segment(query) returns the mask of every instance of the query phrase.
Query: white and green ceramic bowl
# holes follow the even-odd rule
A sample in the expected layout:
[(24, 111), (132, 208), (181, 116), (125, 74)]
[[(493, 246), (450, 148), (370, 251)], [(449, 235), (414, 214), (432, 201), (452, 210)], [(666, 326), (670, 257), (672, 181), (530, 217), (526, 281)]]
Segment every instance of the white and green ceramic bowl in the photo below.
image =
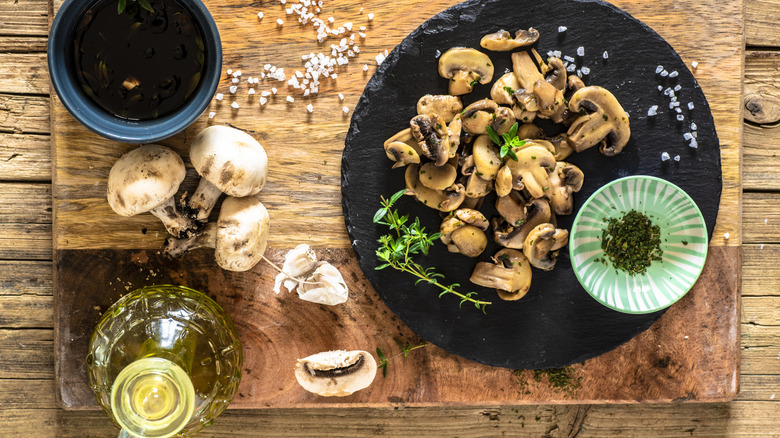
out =
[[(597, 190), (581, 207), (575, 219), (570, 233), (569, 248), (572, 267), (580, 283), (591, 296), (602, 304), (619, 312), (637, 314), (654, 312), (668, 307), (687, 293), (697, 280), (705, 263), (708, 246), (708, 234), (702, 214), (690, 196), (677, 186), (660, 178), (649, 176), (630, 176), (613, 181)], [(649, 217), (654, 225), (659, 225), (661, 233), (662, 260), (652, 262), (645, 274), (631, 275), (601, 261), (608, 258), (601, 247), (602, 234), (607, 225), (605, 219), (621, 217), (632, 209)]]

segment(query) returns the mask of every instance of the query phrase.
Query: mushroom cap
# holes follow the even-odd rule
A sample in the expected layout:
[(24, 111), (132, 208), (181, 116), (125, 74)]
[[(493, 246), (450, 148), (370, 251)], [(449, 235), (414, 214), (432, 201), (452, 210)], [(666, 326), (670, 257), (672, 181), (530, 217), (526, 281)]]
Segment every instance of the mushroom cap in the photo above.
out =
[(491, 89), (490, 96), (491, 99), (498, 104), (511, 105), (515, 103), (514, 94), (521, 87), (515, 75), (511, 72), (505, 74), (495, 81)]
[[(567, 86), (567, 72), (562, 60), (556, 57), (551, 57), (547, 63), (550, 71), (546, 75), (546, 81), (551, 84), (557, 89), (561, 91), (565, 91)], [(578, 76), (577, 79), (581, 79)]]
[(367, 352), (358, 350), (349, 351), (341, 350), (335, 350), (318, 353), (298, 360), (295, 366), (295, 375), (298, 382), (305, 390), (321, 396), (346, 396), (369, 386), (374, 380), (378, 366), (372, 355)]
[(220, 125), (215, 125), (206, 128), (197, 135), (190, 148), (190, 159), (197, 172), (204, 178), (229, 196), (238, 197), (250, 196), (259, 193), (266, 181), (267, 175), (267, 156), (263, 147), (250, 135), (237, 129)]
[(468, 257), (474, 258), (479, 256), (486, 248), (488, 241), (486, 236), (483, 230), (473, 225), (465, 225), (455, 229), (451, 234), (452, 246), (456, 247), (458, 252)]
[(418, 101), (416, 106), (418, 115), (423, 115), (433, 113), (437, 114), (442, 117), (446, 123), (450, 123), (456, 115), (460, 113), (463, 108), (463, 104), (458, 96), (446, 95), (432, 95), (428, 94), (421, 97)]
[(493, 51), (508, 51), (513, 50), (519, 47), (526, 46), (533, 44), (537, 41), (540, 35), (538, 31), (532, 27), (527, 30), (522, 29), (517, 31), (514, 38), (511, 38), (511, 34), (505, 30), (500, 30), (494, 33), (486, 35), (481, 39), (480, 44), (485, 49)]
[(411, 146), (406, 143), (398, 141), (395, 141), (386, 143), (384, 148), (387, 156), (392, 160), (395, 161), (393, 168), (401, 167), (413, 163), (415, 164), (420, 162), (420, 157), (414, 147)]
[(522, 177), (522, 181), (525, 189), (530, 193), (533, 198), (541, 198), (545, 195), (550, 185), (548, 171), (554, 169), (556, 162), (553, 154), (545, 147), (529, 142), (520, 148), (515, 148), (518, 161), (510, 160), (505, 163), (510, 167), (513, 178)]
[(457, 177), (457, 171), (454, 166), (447, 163), (441, 166), (436, 166), (433, 162), (428, 162), (420, 166), (419, 174), (419, 178), (423, 185), (429, 188), (437, 190), (444, 190), (454, 184)]
[(486, 127), (494, 121), (494, 116), (500, 107), (495, 102), (490, 99), (483, 99), (474, 102), (465, 108), (461, 115), (462, 123), (462, 128), (468, 133), (476, 135), (484, 134), (487, 132)]
[(505, 223), (503, 227), (494, 226), (494, 237), (497, 243), (507, 248), (522, 249), (528, 235), (538, 224), (549, 223), (553, 220), (552, 212), (549, 203), (546, 199), (535, 199), (525, 205), (525, 219), (519, 219), (520, 223), (511, 224)]
[(573, 207), (573, 198), (572, 193), (580, 190), (584, 181), (584, 174), (578, 166), (562, 161), (557, 161), (554, 171), (549, 174), (551, 186), (549, 192), (550, 203), (553, 210), (557, 215), (566, 215), (571, 214)]
[(270, 220), (267, 210), (256, 196), (239, 198), (231, 197), (226, 198), (221, 207), (217, 223), (217, 234), (215, 255), (218, 265), (224, 269), (232, 271), (245, 271), (250, 269), (260, 261), (266, 248), (270, 225)]
[(532, 275), (531, 266), (522, 252), (512, 249), (502, 249), (492, 257), (493, 263), (483, 262), (478, 262), (470, 278), (472, 283), (485, 287), (491, 287), (496, 289), (501, 299), (511, 301), (520, 299), (527, 293), (530, 288)]
[(531, 264), (536, 268), (549, 271), (554, 268), (559, 249), (567, 243), (569, 234), (568, 230), (562, 229), (556, 229), (555, 226), (549, 223), (545, 223), (537, 226), (529, 233), (523, 245), (523, 253)]
[(186, 168), (180, 156), (169, 148), (154, 144), (149, 144), (137, 148), (125, 154), (116, 161), (109, 173), (107, 188), (107, 200), (112, 209), (121, 216), (131, 216), (154, 209), (175, 195), (186, 174)]
[(470, 93), (473, 89), (473, 85), (474, 81), (484, 84), (491, 82), (494, 71), (493, 63), (487, 55), (473, 48), (455, 47), (448, 50), (440, 56), (438, 64), (438, 71), (441, 77), (450, 80), (449, 87), (450, 94), (459, 95)]
[(600, 143), (600, 152), (605, 155), (610, 156), (620, 153), (630, 138), (630, 127), (628, 115), (612, 93), (602, 87), (594, 86), (589, 86), (577, 90), (572, 96), (569, 102), (569, 110), (576, 114), (585, 109), (589, 113), (582, 115), (575, 119), (568, 130), (569, 142), (576, 151), (580, 152)]
[(416, 164), (411, 164), (407, 166), (405, 173), (406, 194), (414, 196), (416, 200), (431, 208), (446, 212), (452, 211), (458, 208), (465, 198), (465, 188), (460, 184), (454, 184), (444, 190), (437, 190), (429, 188), (422, 184), (419, 179), (419, 166)]

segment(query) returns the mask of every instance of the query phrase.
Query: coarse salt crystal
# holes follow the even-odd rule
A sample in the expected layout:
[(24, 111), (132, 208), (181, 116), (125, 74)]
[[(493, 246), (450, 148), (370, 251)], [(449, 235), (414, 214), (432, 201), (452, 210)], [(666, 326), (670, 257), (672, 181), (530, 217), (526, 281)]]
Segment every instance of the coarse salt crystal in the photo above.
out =
[(657, 88), (659, 91), (663, 90), (663, 86), (662, 85), (658, 85)]
[(691, 63), (692, 68), (694, 68), (694, 69), (698, 67), (698, 62), (694, 61), (692, 62)]
[(291, 96), (287, 96), (286, 99), (287, 102), (294, 102), (294, 98)]
[(768, 220), (766, 217), (764, 220), (764, 224), (767, 224)]
[(656, 74), (660, 74), (664, 69), (662, 65), (658, 65), (655, 71)]
[(239, 81), (240, 80), (236, 77), (235, 76), (232, 80), (232, 83), (237, 84)]
[(693, 102), (689, 102), (687, 106), (689, 110), (693, 110), (694, 108), (694, 104)]
[(348, 23), (344, 23), (343, 27), (349, 31), (351, 31), (353, 26), (353, 23), (351, 22), (346, 22)]
[(215, 99), (219, 101), (223, 100), (224, 95), (221, 93), (217, 93), (215, 97)]
[(609, 56), (607, 51), (604, 51), (603, 56), (602, 54), (603, 59), (608, 59)]
[(261, 94), (264, 97), (270, 96), (271, 94), (271, 92), (267, 91), (262, 91)]
[(252, 88), (251, 87), (248, 91), (249, 96), (250, 95), (254, 95), (255, 94), (255, 90)]
[(681, 122), (684, 121), (684, 116), (682, 114), (678, 114), (676, 118), (677, 120)]
[(234, 74), (233, 73), (234, 77), (240, 77), (242, 74), (241, 70), (237, 70)]
[(674, 160), (674, 161), (679, 162), (680, 160), (680, 155), (675, 155)]
[(238, 103), (234, 101), (231, 105), (232, 108), (237, 109), (239, 108), (239, 104)]
[(310, 113), (314, 112), (313, 111), (313, 106), (312, 104), (308, 104), (307, 107), (307, 111)]
[(665, 77), (669, 76), (669, 74), (666, 70), (664, 70), (659, 74), (663, 77)]
[(679, 75), (678, 71), (675, 70), (670, 73), (669, 72), (669, 77), (672, 78), (674, 78), (678, 76)]
[(760, 249), (763, 250), (764, 246), (764, 244), (760, 244)]
[(693, 138), (690, 140), (689, 147), (696, 149), (698, 146), (697, 140), (694, 138)]
[(209, 112), (208, 117), (209, 119), (213, 119), (216, 115), (216, 112)]
[(311, 91), (310, 89), (305, 89), (304, 92), (303, 96), (305, 97), (310, 95)]
[(338, 96), (341, 101), (345, 100), (344, 99), (344, 95), (340, 93), (339, 92)]
[(682, 88), (682, 86), (678, 84), (678, 86), (677, 84), (674, 88), (674, 91), (680, 91)]
[(264, 70), (269, 71), (271, 69), (272, 65), (270, 64), (265, 64), (264, 66)]
[(570, 56), (567, 55), (563, 57), (564, 60), (570, 62), (575, 62), (576, 60), (576, 59)]
[(303, 78), (303, 76), (304, 76), (302, 72), (298, 71), (296, 71), (295, 74), (296, 77), (299, 78)]
[(591, 74), (590, 73), (590, 68), (585, 66), (581, 67), (582, 74), (587, 75)]
[(662, 161), (666, 161), (670, 160), (670, 156), (668, 152), (663, 152), (661, 155), (661, 159)]
[(576, 65), (574, 64), (569, 64), (566, 68), (567, 72), (574, 72), (576, 69)]
[(234, 85), (229, 87), (229, 91), (231, 94), (235, 94), (237, 90), (237, 86)]
[(558, 32), (561, 33), (565, 32), (567, 29), (567, 27), (565, 26), (559, 26), (558, 28)]
[(582, 71), (579, 69), (577, 69), (576, 74), (579, 78), (582, 78), (583, 74), (582, 76)]
[(683, 138), (687, 141), (691, 140), (693, 138), (690, 132), (687, 132), (683, 134)]
[(375, 59), (377, 63), (377, 65), (380, 65), (385, 59), (385, 55), (381, 53), (377, 55), (376, 55)]
[(342, 109), (343, 113), (347, 114), (348, 112), (349, 114), (349, 108), (347, 106), (343, 106)]
[(726, 233), (725, 232), (723, 236), (727, 241), (730, 237), (730, 234), (727, 232)]
[(258, 12), (257, 15), (258, 19), (262, 19), (264, 15), (263, 12)]
[(374, 13), (370, 13), (367, 15), (368, 21), (372, 21), (374, 18)]
[(579, 46), (577, 49), (577, 55), (581, 57), (584, 56), (585, 52), (585, 50), (583, 46)]
[(279, 26), (282, 26), (284, 23), (282, 19), (277, 19), (276, 22)]
[(232, 69), (228, 69), (227, 68), (226, 73), (228, 76), (232, 75), (232, 71), (233, 73)]
[(358, 35), (362, 38), (366, 38), (366, 33), (362, 32), (359, 32)]
[(267, 103), (268, 99), (264, 97), (261, 97), (259, 100), (259, 101), (261, 105), (265, 105)]
[(691, 134), (693, 138), (697, 138), (697, 131), (692, 131)]
[(553, 56), (554, 57), (559, 58), (563, 55), (562, 54), (560, 50), (556, 50), (552, 52)]
[(277, 93), (277, 89), (276, 88), (272, 88), (271, 90), (274, 95), (278, 94)]
[(675, 110), (678, 114), (682, 112), (682, 109), (678, 107), (676, 107)]
[(649, 116), (653, 116), (657, 115), (658, 105), (652, 105), (648, 110), (647, 115)]
[(697, 126), (695, 122), (692, 122), (690, 126), (690, 128), (692, 131), (696, 131), (697, 130)]
[(671, 109), (679, 106), (680, 104), (680, 102), (678, 101), (671, 101), (669, 104), (669, 108)]
[(441, 55), (441, 51), (438, 49), (436, 49), (435, 54), (435, 58), (439, 58)]
[(364, 64), (363, 69), (364, 73), (366, 71), (368, 71), (368, 65), (366, 64)]

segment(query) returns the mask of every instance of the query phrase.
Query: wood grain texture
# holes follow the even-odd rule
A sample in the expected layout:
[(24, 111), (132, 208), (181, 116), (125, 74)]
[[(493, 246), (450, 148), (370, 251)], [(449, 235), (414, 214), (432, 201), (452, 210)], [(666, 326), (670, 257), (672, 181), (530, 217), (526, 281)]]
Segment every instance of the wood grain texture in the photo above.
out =
[(48, 70), (45, 53), (0, 53), (0, 64), (10, 66), (0, 71), (0, 93), (18, 93), (19, 91), (29, 94), (49, 94), (49, 83), (50, 85)]
[(780, 17), (780, 1), (776, 0), (751, 0), (746, 2), (745, 13), (745, 39), (747, 45), (758, 46), (780, 46), (780, 35), (776, 33), (777, 18)]
[(48, 33), (48, 14), (49, 2), (46, 0), (0, 0), (0, 34), (12, 36), (46, 36)]
[(743, 217), (743, 221), (745, 232), (745, 243), (780, 243), (780, 211), (776, 208), (777, 204), (780, 200), (780, 194), (776, 193), (758, 192), (752, 192), (744, 194), (745, 210)]
[(47, 134), (50, 132), (49, 103), (49, 98), (40, 96), (16, 95), (0, 94), (0, 132), (36, 134)]
[(15, 181), (46, 182), (50, 183), (52, 170), (51, 161), (51, 147), (50, 137), (46, 135), (0, 134), (0, 181)]

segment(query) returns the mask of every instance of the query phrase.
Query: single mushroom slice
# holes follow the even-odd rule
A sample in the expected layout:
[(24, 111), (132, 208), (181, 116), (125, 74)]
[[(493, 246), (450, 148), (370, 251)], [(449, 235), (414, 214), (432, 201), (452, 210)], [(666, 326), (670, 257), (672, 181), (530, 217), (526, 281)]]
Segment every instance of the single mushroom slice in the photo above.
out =
[(353, 351), (335, 350), (315, 354), (298, 360), (295, 366), (295, 375), (298, 382), (305, 390), (318, 395), (327, 397), (332, 396), (346, 396), (369, 386), (374, 380), (378, 366), (372, 355), (367, 352), (357, 350)]
[(145, 212), (149, 212), (161, 220), (168, 232), (175, 237), (180, 237), (187, 231), (195, 228), (194, 222), (177, 211), (174, 196), (186, 175), (186, 168), (180, 156), (167, 147), (153, 144), (138, 147), (119, 158), (110, 170), (107, 185), (107, 201), (111, 208), (119, 215), (128, 217)]
[[(440, 226), (441, 241), (446, 244), (449, 251), (455, 253), (460, 253), (468, 257), (477, 257), (483, 252), (487, 245), (487, 238), (483, 229), (478, 226), (472, 225), (465, 221), (460, 217), (453, 215), (445, 219)], [(461, 215), (467, 219), (471, 217), (475, 217), (479, 224), (488, 222), (478, 211), (472, 210), (481, 216), (481, 219), (475, 216)]]
[(495, 179), (494, 186), (496, 193), (498, 197), (503, 197), (508, 195), (512, 191), (513, 187), (513, 180), (511, 170), (508, 166), (504, 165), (498, 171)]
[(493, 263), (483, 262), (478, 262), (470, 278), (472, 283), (485, 287), (495, 288), (501, 299), (511, 301), (518, 300), (524, 296), (530, 288), (532, 275), (530, 264), (522, 252), (512, 249), (502, 249), (492, 257)]
[(556, 57), (553, 57), (548, 60), (547, 64), (549, 68), (547, 73), (545, 75), (545, 80), (556, 88), (562, 92), (566, 90), (567, 82), (567, 72), (562, 60)]
[(527, 143), (521, 148), (514, 148), (518, 161), (508, 160), (506, 164), (511, 170), (513, 178), (521, 177), (524, 188), (528, 191), (533, 198), (540, 198), (544, 196), (549, 189), (550, 183), (548, 172), (554, 168), (556, 162), (553, 154), (543, 146)]
[(464, 186), (465, 188), (466, 196), (470, 198), (480, 198), (485, 196), (491, 192), (493, 188), (493, 180), (486, 180), (482, 178), (475, 172), (466, 178)]
[(521, 88), (520, 84), (515, 76), (512, 72), (510, 72), (505, 74), (495, 81), (491, 89), (490, 97), (495, 103), (503, 105), (514, 105), (516, 102), (514, 95), (517, 90)]
[(432, 114), (438, 114), (446, 123), (450, 123), (456, 115), (462, 111), (463, 107), (461, 100), (458, 96), (446, 95), (432, 95), (428, 94), (419, 99), (416, 106), (418, 115)]
[(494, 70), (493, 63), (487, 55), (477, 50), (470, 48), (456, 47), (448, 50), (440, 56), (438, 64), (438, 71), (441, 77), (449, 80), (449, 93), (456, 96), (470, 93), (476, 83), (484, 84), (491, 83)]
[(516, 134), (518, 138), (523, 139), (536, 139), (544, 137), (544, 133), (542, 129), (536, 125), (531, 123), (524, 123), (519, 126), (517, 134)]
[(578, 192), (582, 187), (584, 179), (584, 174), (580, 168), (572, 164), (561, 161), (557, 161), (554, 171), (549, 174), (551, 186), (550, 185), (549, 196), (551, 207), (555, 214), (560, 215), (567, 215), (572, 213), (573, 207), (573, 198), (572, 193)]
[(471, 104), (465, 108), (461, 115), (462, 121), (462, 128), (468, 133), (474, 135), (480, 135), (487, 133), (487, 126), (494, 122), (496, 112), (500, 108), (496, 103), (490, 99), (482, 99)]
[(457, 155), (458, 148), (460, 145), (460, 140), (462, 129), (462, 119), (459, 113), (449, 123), (448, 127), (450, 135), (449, 136), (449, 143), (450, 147), (449, 154), (450, 159), (455, 158)]
[(267, 155), (260, 143), (248, 134), (240, 130), (226, 126), (214, 125), (204, 129), (196, 136), (190, 148), (190, 160), (201, 178), (198, 187), (186, 203), (186, 207), (193, 219), (206, 221), (221, 194), (225, 192), (228, 196), (239, 197), (252, 196), (260, 192), (264, 186), (267, 178)]
[(410, 128), (406, 128), (386, 140), (384, 144), (384, 149), (388, 158), (396, 163), (392, 168), (402, 167), (411, 164), (415, 164), (420, 162), (420, 157), (422, 151), (413, 136)]
[(548, 271), (553, 269), (560, 249), (568, 243), (568, 238), (569, 234), (568, 230), (555, 228), (554, 224), (546, 223), (537, 226), (529, 233), (523, 245), (523, 253), (533, 267)]
[(449, 131), (445, 122), (438, 114), (427, 114), (416, 116), (410, 120), (411, 132), (425, 156), (429, 158), (438, 166), (444, 165), (450, 157)]
[(512, 39), (510, 32), (504, 30), (500, 30), (494, 33), (486, 35), (481, 39), (480, 44), (485, 49), (493, 51), (510, 51), (520, 47), (533, 45), (538, 40), (540, 35), (538, 31), (532, 27), (527, 30), (518, 30)]
[(569, 90), (575, 92), (585, 87), (585, 85), (581, 78), (577, 76), (569, 76), (567, 81)]
[(465, 198), (465, 189), (463, 185), (457, 183), (443, 190), (437, 190), (429, 188), (420, 182), (419, 177), (419, 165), (412, 164), (406, 167), (405, 176), (406, 190), (405, 194), (412, 196), (419, 202), (429, 207), (445, 212), (453, 211), (459, 207)]
[(507, 133), (510, 131), (516, 120), (514, 113), (510, 108), (501, 106), (497, 108), (494, 114), (493, 120), (488, 124), (496, 133), (501, 134)]
[[(527, 212), (529, 203), (529, 199), (524, 196), (521, 191), (513, 190), (508, 195), (498, 197), (495, 202), (495, 206), (496, 210), (507, 223), (515, 227), (520, 226), (525, 222), (528, 216)], [(537, 208), (537, 206), (533, 206), (532, 208)]]
[(532, 90), (535, 84), (540, 81), (544, 81), (544, 77), (539, 70), (539, 66), (537, 64), (526, 51), (523, 51), (512, 53), (511, 57), (513, 68), (513, 72), (519, 83), (521, 88), (527, 90)]
[(171, 257), (176, 257), (189, 250), (201, 248), (214, 248), (217, 263), (222, 269), (240, 272), (249, 270), (257, 264), (262, 258), (266, 249), (270, 226), (270, 220), (267, 210), (256, 196), (250, 196), (241, 198), (229, 197), (222, 204), (217, 222), (213, 222), (206, 225), (194, 235), (181, 239), (168, 238), (165, 243), (165, 254)]
[(487, 180), (491, 180), (495, 179), (503, 163), (498, 149), (488, 135), (481, 135), (474, 140), (472, 151), (473, 159), (477, 175), (483, 179)]
[(528, 234), (538, 225), (551, 222), (553, 218), (552, 212), (548, 201), (544, 199), (535, 199), (525, 205), (525, 211), (526, 217), (512, 224), (494, 219), (494, 239), (500, 245), (507, 248), (522, 249)]
[(539, 112), (538, 116), (542, 118), (547, 118), (556, 123), (563, 123), (566, 108), (563, 92), (550, 83), (545, 81), (537, 81), (532, 89), (536, 97), (539, 108)]
[(558, 161), (564, 160), (573, 153), (573, 149), (569, 143), (568, 139), (568, 135), (564, 132), (554, 137), (547, 137), (546, 140), (548, 142), (553, 146), (555, 159)]
[(436, 166), (433, 162), (428, 162), (420, 166), (419, 175), (419, 179), (426, 187), (437, 190), (443, 190), (453, 185), (457, 177), (457, 170), (451, 165), (447, 163), (441, 166)]
[(586, 112), (576, 119), (568, 129), (569, 141), (575, 151), (580, 152), (600, 143), (599, 151), (604, 155), (613, 156), (620, 153), (630, 138), (630, 128), (628, 115), (611, 92), (601, 87), (595, 86), (588, 86), (577, 91), (573, 94), (569, 103), (569, 109), (572, 113), (579, 114), (581, 110)]

